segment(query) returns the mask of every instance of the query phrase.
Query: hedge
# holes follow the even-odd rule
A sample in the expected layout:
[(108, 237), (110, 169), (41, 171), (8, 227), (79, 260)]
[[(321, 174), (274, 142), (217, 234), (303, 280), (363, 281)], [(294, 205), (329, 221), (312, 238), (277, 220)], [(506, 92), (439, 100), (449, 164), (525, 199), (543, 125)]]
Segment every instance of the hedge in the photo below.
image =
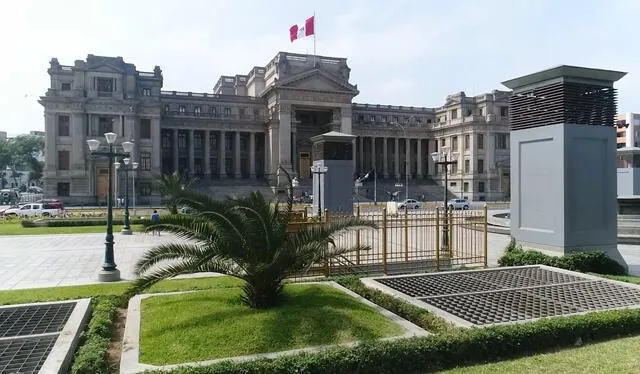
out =
[(541, 264), (574, 271), (612, 275), (627, 275), (626, 269), (616, 261), (610, 258), (603, 252), (578, 252), (572, 253), (562, 256), (550, 256), (538, 251), (530, 250), (524, 250), (512, 240), (506, 248), (503, 256), (498, 259), (499, 266), (516, 266)]
[(530, 354), (571, 347), (584, 342), (593, 342), (640, 333), (640, 311), (631, 309), (603, 312), (559, 318), (543, 319), (528, 323), (459, 330), (454, 333), (437, 334), (425, 337), (363, 343), (353, 347), (339, 347), (316, 353), (287, 356), (243, 362), (227, 361), (208, 366), (190, 367), (185, 366), (168, 371), (152, 370), (144, 373), (201, 374), (260, 374), (264, 373), (283, 374), (296, 373), (319, 374), (332, 373), (336, 374), (411, 373), (427, 373), (456, 367), (515, 358)]
[(119, 299), (116, 297), (105, 297), (95, 298), (92, 303), (92, 315), (87, 327), (82, 337), (79, 349), (77, 351), (70, 372), (72, 374), (109, 374), (108, 360), (108, 350), (110, 341), (112, 337)]
[(366, 286), (355, 276), (346, 276), (342, 277), (334, 277), (334, 281), (372, 302), (421, 327), (426, 330), (433, 332), (444, 332), (453, 329), (453, 325), (425, 309), (413, 305), (399, 298), (384, 293)]
[[(100, 220), (92, 219), (88, 220), (78, 219), (56, 219), (54, 220), (50, 220), (45, 222), (43, 226), (50, 227), (65, 227), (88, 226), (106, 226), (107, 224), (106, 219), (98, 219)], [(143, 225), (145, 226), (151, 224), (149, 219), (134, 218), (136, 219), (130, 219), (130, 225)], [(22, 227), (26, 228), (30, 228), (42, 226), (41, 225), (30, 220), (22, 220), (21, 223)], [(121, 224), (123, 221), (123, 219), (113, 219), (114, 224)]]

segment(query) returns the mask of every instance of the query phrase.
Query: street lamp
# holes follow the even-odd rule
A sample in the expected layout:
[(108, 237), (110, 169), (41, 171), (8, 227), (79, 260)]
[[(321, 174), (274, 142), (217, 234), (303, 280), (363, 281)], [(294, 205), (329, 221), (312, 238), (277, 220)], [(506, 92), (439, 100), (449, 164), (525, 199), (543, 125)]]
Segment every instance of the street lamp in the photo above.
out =
[(98, 276), (98, 280), (102, 282), (116, 281), (120, 280), (120, 273), (114, 261), (113, 218), (112, 198), (113, 200), (112, 170), (111, 165), (113, 164), (116, 157), (129, 157), (133, 147), (133, 143), (129, 142), (123, 142), (122, 147), (125, 153), (119, 153), (113, 149), (118, 134), (110, 132), (104, 134), (106, 140), (108, 145), (108, 151), (98, 151), (100, 145), (100, 141), (96, 139), (91, 139), (87, 140), (87, 144), (93, 156), (104, 156), (108, 158), (108, 172), (107, 221), (107, 230), (105, 242), (105, 247), (104, 262), (102, 266), (102, 270)]
[(134, 218), (136, 215), (136, 187), (135, 183), (136, 171), (139, 165), (139, 163), (135, 162), (132, 163), (133, 170), (134, 170), (132, 174), (133, 176), (133, 212)]
[(130, 158), (127, 157), (122, 160), (124, 164), (124, 168), (123, 169), (125, 173), (125, 199), (124, 203), (125, 205), (124, 222), (124, 226), (121, 232), (124, 235), (132, 235), (132, 231), (130, 227), (129, 201), (129, 193), (128, 174), (131, 169), (130, 162)]
[(313, 174), (318, 176), (318, 192), (316, 197), (314, 193), (314, 200), (317, 199), (317, 214), (319, 218), (322, 217), (322, 213), (321, 200), (320, 196), (321, 194), (321, 175), (327, 173), (328, 169), (328, 166), (314, 165), (310, 168)]
[(119, 200), (119, 191), (118, 193), (119, 187), (118, 189), (119, 185), (118, 171), (121, 165), (120, 166), (120, 162), (116, 162), (114, 163), (115, 171), (115, 177), (116, 175), (115, 182), (115, 192), (116, 204), (115, 204), (118, 209), (120, 207)]
[[(405, 153), (405, 199), (409, 199), (409, 163), (407, 162), (407, 158), (406, 154), (411, 152), (409, 151), (411, 150), (406, 150)], [(405, 147), (407, 147), (407, 139), (408, 141), (406, 130), (404, 126), (397, 122), (392, 122), (392, 124), (401, 128), (403, 132), (405, 140)], [(402, 187), (402, 185), (399, 181), (396, 183), (396, 187)], [(398, 150), (395, 151), (398, 152)]]
[(443, 166), (444, 180), (444, 191), (443, 206), (445, 217), (445, 224), (443, 225), (441, 246), (443, 250), (447, 250), (449, 245), (448, 244), (448, 226), (447, 205), (448, 189), (447, 191), (448, 177), (448, 165), (456, 164), (458, 161), (447, 161), (447, 155), (448, 147), (444, 146), (439, 148), (441, 152), (434, 152), (430, 154), (434, 162), (434, 164)]

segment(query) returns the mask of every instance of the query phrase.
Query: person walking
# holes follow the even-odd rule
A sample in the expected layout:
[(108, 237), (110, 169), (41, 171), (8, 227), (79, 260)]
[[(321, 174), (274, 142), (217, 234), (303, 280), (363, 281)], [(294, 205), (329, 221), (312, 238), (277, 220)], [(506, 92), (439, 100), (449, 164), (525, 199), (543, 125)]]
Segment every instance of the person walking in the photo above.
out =
[[(154, 225), (159, 223), (160, 216), (159, 215), (157, 211), (158, 210), (154, 210), (152, 215), (151, 216), (151, 224)], [(160, 235), (160, 230), (156, 228), (154, 228), (152, 232), (152, 235), (155, 235), (156, 231), (159, 237)]]

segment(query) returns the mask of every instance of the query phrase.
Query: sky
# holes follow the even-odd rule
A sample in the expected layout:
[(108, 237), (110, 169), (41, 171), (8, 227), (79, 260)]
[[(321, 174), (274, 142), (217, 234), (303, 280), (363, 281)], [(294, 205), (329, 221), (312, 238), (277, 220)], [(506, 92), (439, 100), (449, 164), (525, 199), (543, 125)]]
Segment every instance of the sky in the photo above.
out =
[(416, 0), (412, 1), (342, 0), (281, 0), (273, 1), (225, 0), (155, 1), (133, 0), (23, 0), (1, 2), (0, 43), (0, 111), (3, 115), (0, 131), (7, 131), (10, 136), (44, 129), (44, 111), (37, 101), (51, 85), (47, 71), (52, 56), (66, 66), (89, 55), (121, 56), (142, 71), (152, 71), (156, 64), (163, 70), (165, 90), (210, 92), (220, 75), (246, 74), (254, 66), (263, 66), (280, 51), (313, 54), (313, 37), (290, 43), (288, 29), (316, 13), (316, 50), (318, 55), (346, 58), (351, 70), (351, 84), (357, 84), (360, 92), (353, 102), (376, 104), (433, 107), (442, 106), (447, 95), (461, 91), (472, 96), (496, 89), (507, 90), (501, 84), (504, 80), (563, 64), (609, 69), (628, 72), (616, 85), (619, 93), (618, 113), (640, 112), (640, 30), (637, 26), (640, 19), (640, 0)]

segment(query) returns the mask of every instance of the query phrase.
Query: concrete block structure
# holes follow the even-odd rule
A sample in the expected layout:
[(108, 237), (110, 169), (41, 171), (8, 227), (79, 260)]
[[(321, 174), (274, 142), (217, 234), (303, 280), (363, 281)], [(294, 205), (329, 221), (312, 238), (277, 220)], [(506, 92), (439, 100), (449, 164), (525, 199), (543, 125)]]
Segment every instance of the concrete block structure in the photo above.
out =
[(337, 131), (355, 136), (352, 175), (361, 175), (375, 168), (380, 183), (404, 180), (407, 169), (412, 183), (444, 183), (429, 155), (440, 146), (447, 145), (451, 153), (449, 158), (460, 161), (450, 172), (448, 187), (452, 195), (477, 200), (504, 200), (509, 198), (509, 92), (496, 90), (472, 97), (460, 92), (447, 96), (444, 104), (437, 107), (414, 107), (353, 103), (359, 93), (357, 85), (351, 83), (347, 59), (280, 52), (265, 65), (252, 67), (247, 74), (223, 75), (214, 84), (211, 92), (201, 93), (164, 90), (163, 73), (158, 65), (151, 71), (140, 71), (122, 58), (90, 55), (72, 65), (62, 65), (53, 57), (49, 66), (50, 86), (40, 100), (45, 113), (45, 196), (83, 205), (106, 202), (108, 166), (105, 161), (91, 158), (86, 145), (86, 139), (102, 137), (105, 132), (114, 131), (122, 140), (133, 141), (136, 145), (133, 159), (140, 165), (136, 172), (136, 200), (140, 205), (161, 199), (152, 183), (154, 175), (187, 170), (203, 183), (230, 187), (261, 183), (274, 189), (280, 187), (276, 172), (281, 165), (304, 183), (311, 180), (310, 167), (313, 163), (311, 137), (331, 131)]
[(505, 86), (514, 90), (511, 99), (511, 152), (512, 168), (511, 235), (524, 246), (557, 251), (563, 253), (574, 250), (600, 250), (624, 264), (617, 250), (616, 147), (616, 131), (613, 125), (616, 111), (616, 92), (612, 84), (627, 73), (562, 65), (558, 67), (503, 82)]

